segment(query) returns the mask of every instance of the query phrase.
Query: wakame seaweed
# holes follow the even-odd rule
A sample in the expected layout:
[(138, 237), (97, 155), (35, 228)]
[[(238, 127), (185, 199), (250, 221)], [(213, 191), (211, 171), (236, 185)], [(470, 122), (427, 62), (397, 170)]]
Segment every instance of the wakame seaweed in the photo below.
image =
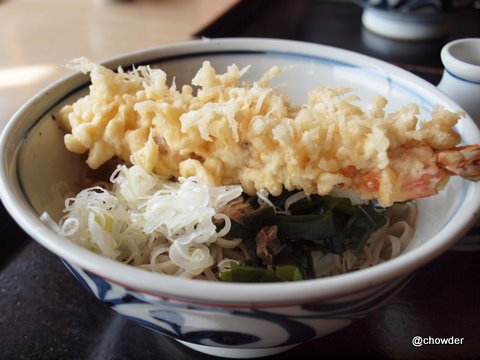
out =
[[(317, 206), (310, 209), (315, 213), (308, 215), (295, 215), (295, 210), (291, 210), (293, 215), (281, 216), (276, 216), (276, 223), (279, 227), (279, 236), (286, 240), (293, 239), (299, 240), (312, 241), (321, 246), (323, 250), (337, 254), (340, 254), (348, 250), (352, 251), (356, 255), (361, 252), (366, 242), (370, 237), (374, 231), (386, 224), (387, 218), (385, 210), (380, 208), (372, 203), (355, 205), (348, 199), (338, 199), (326, 197), (321, 201), (317, 201)], [(306, 206), (303, 204), (302, 212)]]
[(257, 266), (239, 265), (232, 263), (232, 268), (220, 273), (220, 280), (230, 282), (260, 283), (263, 282), (275, 282), (294, 281), (303, 280), (302, 274), (296, 266), (289, 265), (279, 266), (274, 269), (268, 269)]
[[(367, 204), (353, 204), (350, 199), (314, 195), (298, 200), (287, 209), (284, 208), (285, 200), (293, 193), (288, 193), (278, 197), (270, 198), (276, 209), (266, 205), (258, 207), (242, 218), (240, 222), (232, 221), (231, 231), (226, 236), (242, 238), (251, 258), (246, 265), (238, 265), (231, 275), (228, 281), (235, 281), (238, 277), (245, 283), (249, 278), (252, 282), (279, 281), (285, 280), (275, 280), (276, 276), (272, 269), (287, 266), (297, 269), (303, 279), (315, 278), (315, 274), (311, 256), (312, 250), (320, 250), (337, 254), (341, 254), (348, 250), (355, 254), (359, 254), (374, 231), (385, 225), (387, 221), (386, 211), (372, 202)], [(275, 244), (282, 243), (281, 251), (277, 250), (268, 253), (268, 244), (260, 244), (261, 239), (257, 236), (263, 228), (277, 226), (275, 234), (278, 238)], [(267, 256), (258, 256), (259, 246), (262, 246), (263, 253), (267, 252)], [(265, 273), (257, 269), (264, 269), (269, 271)]]

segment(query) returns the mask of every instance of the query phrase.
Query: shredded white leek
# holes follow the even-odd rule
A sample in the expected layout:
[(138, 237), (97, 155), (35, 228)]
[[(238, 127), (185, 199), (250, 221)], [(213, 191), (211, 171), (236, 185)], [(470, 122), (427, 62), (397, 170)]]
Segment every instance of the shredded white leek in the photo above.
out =
[[(136, 266), (148, 266), (151, 270), (187, 277), (195, 277), (212, 266), (214, 262), (209, 246), (221, 238), (218, 245), (227, 244), (232, 240), (221, 239), (230, 231), (230, 219), (220, 211), (225, 205), (242, 194), (241, 185), (220, 186), (216, 187), (201, 184), (196, 177), (183, 178), (178, 182), (168, 181), (137, 166), (128, 167), (120, 164), (110, 178), (113, 187), (111, 191), (97, 186), (82, 190), (76, 196), (65, 201), (65, 215), (57, 226), (53, 223), (52, 228), (60, 234), (89, 249), (112, 259), (123, 261)], [(223, 220), (223, 228), (218, 229), (213, 220)], [(53, 221), (45, 213), (42, 218), (48, 225)]]

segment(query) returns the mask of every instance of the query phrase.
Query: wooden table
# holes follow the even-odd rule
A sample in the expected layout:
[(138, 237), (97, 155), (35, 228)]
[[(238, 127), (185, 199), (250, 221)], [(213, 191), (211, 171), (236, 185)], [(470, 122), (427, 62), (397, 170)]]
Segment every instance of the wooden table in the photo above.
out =
[(144, 48), (191, 39), (194, 33), (214, 21), (239, 1), (237, 0), (139, 0), (124, 1), (102, 0), (0, 0), (0, 130), (8, 120), (29, 98), (54, 81), (69, 73), (63, 66), (69, 60), (82, 56), (89, 58), (94, 61), (101, 61), (120, 54)]

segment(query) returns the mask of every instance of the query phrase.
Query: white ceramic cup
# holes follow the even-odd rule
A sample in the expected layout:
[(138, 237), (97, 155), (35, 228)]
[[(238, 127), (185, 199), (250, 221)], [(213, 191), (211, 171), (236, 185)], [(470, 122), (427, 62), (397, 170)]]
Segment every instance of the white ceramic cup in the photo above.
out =
[(447, 43), (441, 50), (441, 59), (445, 68), (442, 78), (438, 86), (438, 88), (460, 105), (466, 112), (476, 123), (480, 128), (480, 38), (464, 38)]
[[(441, 59), (445, 68), (442, 78), (438, 86), (439, 89), (451, 98), (466, 111), (467, 114), (474, 120), (478, 127), (480, 127), (480, 38), (464, 38), (447, 43), (441, 50)], [(463, 251), (480, 251), (480, 236), (473, 231), (471, 235), (467, 234), (453, 249)], [(480, 219), (475, 226), (475, 228), (480, 228)]]

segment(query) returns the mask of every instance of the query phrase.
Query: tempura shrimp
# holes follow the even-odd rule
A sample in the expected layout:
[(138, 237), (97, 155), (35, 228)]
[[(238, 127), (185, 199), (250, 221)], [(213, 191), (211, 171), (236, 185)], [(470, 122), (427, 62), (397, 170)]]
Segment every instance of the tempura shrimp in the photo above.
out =
[(278, 197), (284, 191), (303, 190), (305, 194), (329, 195), (338, 190), (347, 190), (366, 200), (377, 199), (386, 207), (396, 202), (436, 195), (446, 184), (450, 176), (454, 175), (473, 180), (480, 179), (480, 145), (457, 147), (463, 141), (455, 126), (463, 115), (435, 105), (428, 118), (420, 119), (420, 105), (407, 104), (393, 111), (386, 111), (388, 100), (382, 96), (376, 96), (368, 107), (363, 108), (351, 89), (317, 86), (308, 92), (306, 103), (294, 104), (280, 89), (268, 86), (269, 80), (283, 72), (275, 65), (258, 80), (250, 83), (240, 79), (250, 67), (239, 68), (233, 63), (222, 75), (206, 60), (188, 85), (179, 88), (167, 85), (167, 74), (159, 69), (140, 67), (128, 73), (120, 69), (118, 73), (80, 58), (73, 68), (90, 73), (92, 81), (89, 94), (62, 108), (56, 118), (66, 132), (64, 140), (68, 150), (80, 154), (87, 154), (86, 163), (94, 171), (114, 157), (166, 178), (187, 178), (193, 175), (206, 184), (214, 186), (240, 184), (245, 193), (252, 196), (261, 190)]
[(473, 181), (480, 181), (480, 145), (468, 145), (441, 151), (436, 151), (427, 146), (415, 147), (402, 147), (389, 152), (389, 166), (383, 169), (378, 169), (359, 171), (352, 168), (347, 169), (342, 173), (352, 180), (350, 189), (364, 199), (379, 199), (382, 204), (389, 205), (395, 202), (411, 200), (427, 197), (434, 195), (444, 188), (450, 176), (458, 176)]

